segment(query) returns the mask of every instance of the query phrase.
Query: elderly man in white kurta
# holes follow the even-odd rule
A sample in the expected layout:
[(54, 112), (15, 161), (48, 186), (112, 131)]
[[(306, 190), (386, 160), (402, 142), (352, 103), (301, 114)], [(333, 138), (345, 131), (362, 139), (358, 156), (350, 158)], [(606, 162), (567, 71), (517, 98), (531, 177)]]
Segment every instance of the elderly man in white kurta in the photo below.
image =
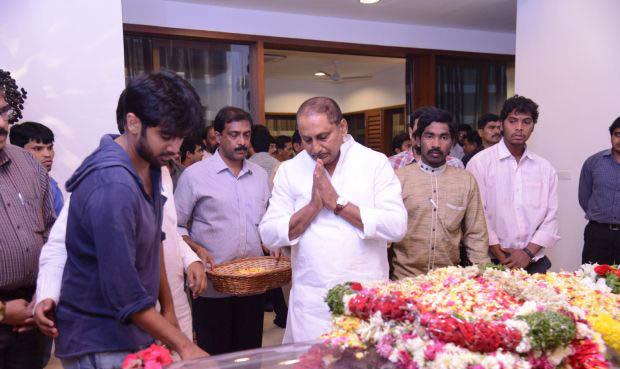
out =
[(330, 315), (324, 299), (328, 290), (336, 284), (347, 281), (388, 280), (387, 243), (401, 240), (406, 231), (407, 214), (402, 201), (400, 184), (386, 157), (355, 142), (347, 132), (347, 123), (335, 101), (324, 97), (315, 97), (303, 103), (296, 114), (304, 151), (292, 159), (282, 163), (275, 177), (273, 190), (268, 209), (260, 224), (260, 232), (263, 243), (273, 250), (291, 244), (293, 278), (284, 343), (314, 340), (330, 329)]

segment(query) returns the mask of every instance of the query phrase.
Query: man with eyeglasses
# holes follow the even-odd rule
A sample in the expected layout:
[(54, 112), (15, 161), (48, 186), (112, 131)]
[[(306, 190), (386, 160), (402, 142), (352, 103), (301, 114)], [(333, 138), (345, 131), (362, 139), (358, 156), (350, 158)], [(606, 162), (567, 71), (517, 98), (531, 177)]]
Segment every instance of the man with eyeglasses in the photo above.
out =
[(33, 297), (38, 269), (38, 260), (40, 252), (55, 218), (47, 171), (36, 159), (25, 150), (7, 143), (9, 126), (20, 119), (26, 92), (18, 87), (9, 72), (0, 70), (0, 257), (0, 299), (6, 307), (0, 319), (0, 367), (5, 369), (22, 368), (44, 368), (49, 360), (52, 340), (36, 330), (24, 328), (33, 324), (31, 302)]

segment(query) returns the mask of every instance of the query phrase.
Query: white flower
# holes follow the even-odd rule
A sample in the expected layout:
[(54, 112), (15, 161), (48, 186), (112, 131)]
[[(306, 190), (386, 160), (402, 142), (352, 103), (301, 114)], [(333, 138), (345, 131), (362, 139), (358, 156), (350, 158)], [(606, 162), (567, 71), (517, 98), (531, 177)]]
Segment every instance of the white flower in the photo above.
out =
[(588, 339), (592, 338), (592, 334), (593, 332), (591, 328), (586, 324), (579, 322), (576, 325), (577, 331), (576, 338), (581, 339)]
[(549, 354), (548, 354), (547, 358), (551, 364), (555, 365), (553, 366), (558, 366), (564, 359), (572, 354), (572, 349), (569, 347), (559, 347), (554, 350), (554, 351)]
[(357, 294), (347, 294), (343, 296), (344, 312), (345, 315), (351, 315), (351, 311), (349, 309), (349, 301)]

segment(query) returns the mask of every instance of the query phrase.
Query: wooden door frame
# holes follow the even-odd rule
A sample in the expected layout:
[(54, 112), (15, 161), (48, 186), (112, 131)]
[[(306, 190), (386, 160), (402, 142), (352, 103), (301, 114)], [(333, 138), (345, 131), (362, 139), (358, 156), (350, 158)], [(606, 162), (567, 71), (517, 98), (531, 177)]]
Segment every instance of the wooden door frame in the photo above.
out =
[(464, 59), (514, 63), (514, 55), (452, 51), (365, 44), (326, 41), (292, 38), (254, 35), (154, 26), (123, 23), (124, 34), (136, 36), (146, 36), (190, 40), (227, 42), (250, 45), (251, 111), (257, 122), (264, 124), (265, 118), (264, 49), (274, 49), (324, 53), (402, 58), (413, 57), (415, 65), (413, 76), (413, 106), (430, 105), (435, 105), (435, 58), (440, 57), (456, 57)]

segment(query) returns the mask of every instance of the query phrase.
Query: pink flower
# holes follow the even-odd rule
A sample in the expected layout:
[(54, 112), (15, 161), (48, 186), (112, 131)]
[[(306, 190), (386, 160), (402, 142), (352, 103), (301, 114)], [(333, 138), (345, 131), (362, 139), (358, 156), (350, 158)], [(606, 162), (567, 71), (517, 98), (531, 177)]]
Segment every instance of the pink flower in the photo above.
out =
[(148, 349), (141, 351), (142, 357), (145, 362), (154, 361), (162, 365), (166, 365), (172, 363), (172, 359), (170, 351), (164, 347), (153, 344)]
[(162, 369), (162, 364), (156, 361), (147, 361), (145, 364), (144, 369)]
[(126, 356), (126, 357), (123, 361), (121, 367), (123, 369), (134, 369), (141, 368), (142, 366), (142, 361), (138, 356), (137, 354), (130, 354)]

